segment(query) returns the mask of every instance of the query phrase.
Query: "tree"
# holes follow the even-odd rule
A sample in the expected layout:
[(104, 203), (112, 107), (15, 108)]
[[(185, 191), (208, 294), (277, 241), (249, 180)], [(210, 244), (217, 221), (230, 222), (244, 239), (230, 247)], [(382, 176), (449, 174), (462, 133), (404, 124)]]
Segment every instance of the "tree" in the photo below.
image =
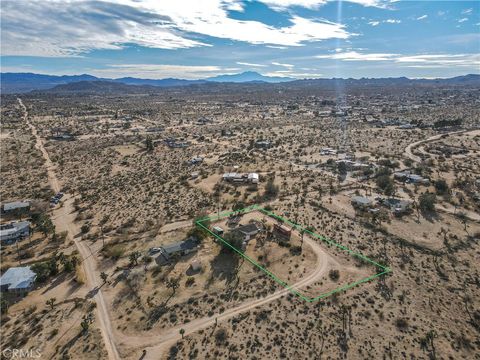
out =
[(43, 236), (47, 236), (50, 234), (54, 234), (55, 232), (55, 227), (49, 216), (45, 214), (41, 214), (36, 217), (32, 217), (32, 218), (36, 224), (37, 228), (45, 235)]
[(183, 340), (185, 332), (185, 331), (183, 328), (179, 330), (179, 332), (181, 336), (182, 340)]
[(266, 184), (265, 191), (265, 198), (268, 199), (273, 199), (277, 197), (279, 192), (279, 188), (274, 183), (274, 179), (270, 177)]
[(243, 244), (243, 240), (242, 236), (238, 232), (232, 231), (233, 232), (228, 232), (224, 234), (224, 240), (234, 248), (240, 251), (242, 251)]
[(145, 255), (142, 259), (144, 266), (145, 273), (147, 270), (147, 268), (148, 264), (152, 262), (152, 257), (151, 257), (147, 255)]
[(444, 179), (440, 179), (436, 181), (435, 180), (435, 185), (436, 193), (440, 195), (445, 195), (449, 193), (449, 187), (447, 183)]
[(432, 193), (427, 192), (422, 194), (421, 194), (419, 198), (419, 205), (420, 209), (424, 212), (434, 212), (435, 210), (436, 199), (436, 195)]
[(53, 310), (55, 304), (56, 298), (50, 298), (50, 299), (46, 301), (46, 305), (51, 307), (51, 310)]
[(138, 251), (133, 251), (129, 256), (130, 265), (133, 266), (137, 266), (138, 264), (138, 260), (141, 256), (141, 253)]
[(82, 331), (85, 333), (87, 333), (89, 329), (90, 323), (89, 319), (85, 317), (84, 316), (83, 320), (80, 325), (81, 325)]
[(105, 284), (108, 278), (108, 274), (104, 273), (106, 272), (101, 272), (100, 275), (101, 278), (104, 284)]
[(390, 196), (394, 194), (395, 190), (394, 183), (392, 179), (391, 179), (389, 175), (382, 175), (378, 177), (377, 176), (376, 183), (377, 187), (378, 187), (383, 191), (385, 195)]
[(154, 145), (152, 140), (151, 137), (147, 137), (145, 141), (146, 145), (146, 149), (149, 153), (150, 152), (154, 150)]
[(179, 287), (180, 286), (180, 282), (179, 278), (171, 278), (167, 280), (166, 287), (170, 289), (172, 289), (172, 293), (171, 297), (173, 297), (174, 296), (176, 291)]

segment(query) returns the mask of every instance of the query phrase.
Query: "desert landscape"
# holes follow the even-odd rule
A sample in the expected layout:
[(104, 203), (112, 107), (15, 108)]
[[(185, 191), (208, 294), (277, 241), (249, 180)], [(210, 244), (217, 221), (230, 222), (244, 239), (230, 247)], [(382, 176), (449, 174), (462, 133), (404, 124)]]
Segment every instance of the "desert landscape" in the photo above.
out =
[(70, 360), (480, 360), (480, 9), (478, 1), (366, 0), (211, 0), (207, 1), (95, 0), (0, 0), (0, 360), (38, 359)]
[[(8, 201), (29, 201), (29, 209), (4, 218), (29, 220), (32, 234), (17, 245), (2, 246), (2, 272), (11, 267), (28, 265), (37, 275), (27, 296), (2, 293), (2, 346), (40, 347), (49, 358), (101, 358), (108, 355), (124, 359), (151, 358), (321, 358), (409, 357), (474, 358), (478, 350), (479, 305), (478, 300), (479, 178), (480, 136), (478, 107), (462, 102), (463, 123), (459, 126), (440, 123), (431, 111), (426, 118), (421, 97), (410, 100), (417, 110), (397, 115), (386, 91), (383, 102), (391, 105), (374, 121), (366, 121), (361, 108), (349, 107), (348, 128), (343, 129), (345, 119), (331, 114), (333, 94), (321, 89), (305, 101), (292, 106), (297, 88), (277, 96), (252, 84), (252, 96), (240, 95), (236, 85), (224, 86), (235, 103), (225, 102), (215, 91), (198, 94), (182, 89), (172, 98), (167, 92), (141, 95), (110, 94), (100, 100), (94, 95), (44, 92), (4, 97), (2, 138), (3, 166), (2, 198)], [(442, 114), (460, 109), (440, 95), (452, 91), (431, 87), (421, 94), (444, 104), (432, 110)], [(350, 249), (391, 270), (387, 273), (347, 289), (341, 287), (378, 274), (377, 268), (349, 253)], [(255, 210), (244, 214), (237, 211), (250, 205), (259, 205), (288, 220), (288, 224)], [(268, 272), (263, 271), (212, 235), (215, 230)], [(346, 248), (346, 252), (290, 225), (297, 224)], [(381, 119), (402, 116), (413, 128), (401, 127), (402, 120), (389, 124)], [(194, 222), (209, 215), (205, 231)], [(215, 214), (232, 211), (233, 215), (217, 219)], [(135, 105), (141, 97), (144, 110), (140, 114)], [(28, 176), (17, 170), (29, 166)], [(365, 91), (361, 102), (371, 101)], [(352, 90), (351, 103), (359, 96)], [(24, 187), (11, 186), (21, 180)]]

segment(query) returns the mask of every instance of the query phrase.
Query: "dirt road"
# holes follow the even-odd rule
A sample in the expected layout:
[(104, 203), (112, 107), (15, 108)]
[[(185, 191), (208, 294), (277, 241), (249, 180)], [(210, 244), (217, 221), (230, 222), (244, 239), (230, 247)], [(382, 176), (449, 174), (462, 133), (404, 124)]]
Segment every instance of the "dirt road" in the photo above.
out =
[(459, 130), (461, 131), (456, 131), (442, 134), (438, 134), (422, 140), (409, 144), (405, 149), (405, 156), (412, 160), (413, 161), (418, 163), (422, 161), (422, 159), (418, 156), (413, 154), (413, 149), (417, 147), (426, 143), (438, 140), (445, 136), (463, 133), (470, 131), (468, 130)]
[[(145, 334), (140, 336), (127, 336), (123, 334), (118, 334), (119, 344), (131, 348), (142, 346), (147, 350), (144, 360), (158, 360), (173, 343), (181, 338), (180, 329), (186, 330), (184, 335), (188, 335), (213, 325), (217, 322), (220, 323), (240, 314), (271, 302), (289, 293), (289, 289), (282, 289), (261, 299), (256, 299), (242, 303), (235, 308), (229, 309), (222, 313), (194, 320), (188, 323), (176, 326), (154, 335)], [(299, 289), (315, 282), (324, 276), (328, 269), (329, 265), (336, 262), (317, 242), (310, 238), (305, 237), (304, 243), (311, 247), (317, 258), (314, 270), (304, 278), (292, 285), (292, 288)]]
[[(74, 236), (80, 232), (79, 226), (73, 220), (74, 217), (68, 215), (75, 211), (73, 205), (73, 201), (64, 201), (64, 206), (62, 206), (57, 217), (53, 219), (55, 225), (63, 229), (67, 229), (69, 239), (73, 240), (83, 260), (82, 264), (86, 277), (86, 284), (89, 289), (93, 289), (95, 295), (93, 297), (97, 305), (96, 309), (97, 311), (98, 325), (103, 337), (105, 346), (110, 359), (116, 360), (120, 358), (114, 339), (110, 320), (106, 304), (101, 290), (99, 284), (100, 283), (96, 275), (96, 264), (89, 247)], [(49, 184), (54, 192), (59, 192), (61, 187), (55, 173), (55, 167), (50, 158), (47, 152), (35, 126), (29, 121), (27, 109), (20, 98), (17, 99), (24, 112), (24, 119), (31, 130), (36, 139), (36, 148), (40, 150), (45, 160), (45, 164), (47, 169)]]

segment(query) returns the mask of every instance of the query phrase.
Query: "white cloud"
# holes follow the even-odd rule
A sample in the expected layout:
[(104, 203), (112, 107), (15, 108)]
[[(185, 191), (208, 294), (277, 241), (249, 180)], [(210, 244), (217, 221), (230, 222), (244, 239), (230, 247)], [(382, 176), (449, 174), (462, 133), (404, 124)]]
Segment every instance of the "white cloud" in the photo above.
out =
[(463, 19), (459, 19), (458, 22), (458, 23), (462, 23), (467, 21), (470, 19), (466, 18), (461, 18)]
[(339, 53), (324, 55), (318, 55), (314, 57), (321, 59), (331, 59), (347, 61), (386, 61), (391, 59), (391, 57), (397, 54), (377, 53), (373, 53), (367, 54), (363, 53), (359, 53), (355, 51), (351, 51), (347, 52)]
[(376, 26), (380, 24), (380, 22), (378, 21), (371, 21), (367, 23), (372, 26)]
[(93, 69), (89, 72), (95, 76), (111, 78), (124, 77), (128, 76), (142, 78), (155, 79), (172, 78), (193, 79), (204, 78), (221, 74), (224, 74), (240, 70), (237, 68), (228, 68), (217, 66), (190, 66), (163, 64), (113, 64), (105, 69)]
[[(127, 42), (144, 46), (168, 49), (184, 48), (207, 45), (206, 40), (199, 40), (198, 35), (227, 39), (255, 44), (266, 44), (276, 46), (300, 46), (307, 42), (336, 38), (345, 39), (352, 35), (345, 30), (344, 25), (321, 20), (313, 20), (294, 15), (290, 16), (291, 25), (276, 27), (257, 21), (238, 20), (228, 17), (228, 10), (241, 10), (242, 5), (237, 0), (173, 1), (141, 0), (117, 0), (116, 2), (71, 0), (67, 2), (58, 0), (23, 1), (3, 0), (2, 5), (2, 53), (8, 55), (64, 56), (73, 55), (95, 49), (121, 49)], [(359, 0), (355, 2), (367, 4), (377, 2), (370, 0)], [(309, 6), (313, 1), (305, 1), (305, 6)]]
[(279, 66), (289, 68), (293, 68), (294, 66), (295, 65), (285, 63), (273, 62), (270, 64), (277, 66)]
[(396, 19), (388, 19), (383, 21), (384, 23), (397, 24), (401, 23), (403, 21)]
[(427, 15), (423, 15), (421, 16), (416, 18), (416, 20), (422, 20), (427, 18), (429, 16)]
[(461, 12), (462, 14), (466, 15), (470, 15), (472, 13), (473, 9), (474, 8), (468, 8), (470, 9), (466, 9)]
[(408, 67), (426, 67), (430, 66), (434, 67), (461, 66), (477, 66), (480, 62), (480, 54), (433, 54), (411, 55), (404, 55), (388, 53), (359, 53), (354, 51), (323, 55), (317, 55), (316, 58), (321, 59), (330, 59), (346, 61), (381, 61), (392, 62), (400, 64), (408, 65)]
[(253, 63), (245, 62), (236, 62), (236, 64), (245, 66), (256, 67), (266, 67), (266, 65)]
[[(277, 10), (284, 10), (288, 8), (293, 6), (297, 6), (312, 9), (316, 9), (330, 1), (337, 1), (335, 0), (259, 0)], [(373, 7), (378, 7), (383, 8), (394, 2), (396, 0), (346, 0), (347, 2), (359, 4), (364, 6)]]

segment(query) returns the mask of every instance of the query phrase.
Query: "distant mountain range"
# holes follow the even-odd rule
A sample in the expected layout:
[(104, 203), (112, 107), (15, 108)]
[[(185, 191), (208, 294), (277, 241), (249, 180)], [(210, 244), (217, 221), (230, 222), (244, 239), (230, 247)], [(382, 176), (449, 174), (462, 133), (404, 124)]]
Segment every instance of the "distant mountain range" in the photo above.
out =
[(298, 86), (331, 86), (340, 82), (348, 86), (388, 86), (411, 85), (459, 85), (480, 86), (480, 75), (473, 74), (445, 79), (409, 79), (405, 77), (393, 78), (383, 78), (371, 79), (367, 78), (355, 79), (307, 79), (301, 80), (290, 78), (265, 76), (255, 72), (249, 71), (238, 74), (222, 75), (201, 80), (190, 80), (170, 78), (162, 79), (144, 79), (128, 77), (113, 79), (100, 78), (87, 74), (68, 76), (60, 76), (29, 73), (0, 73), (1, 87), (1, 93), (23, 93), (35, 90), (51, 90), (61, 92), (79, 91), (84, 92), (120, 92), (155, 91), (159, 88), (221, 83), (263, 83), (287, 83)]

